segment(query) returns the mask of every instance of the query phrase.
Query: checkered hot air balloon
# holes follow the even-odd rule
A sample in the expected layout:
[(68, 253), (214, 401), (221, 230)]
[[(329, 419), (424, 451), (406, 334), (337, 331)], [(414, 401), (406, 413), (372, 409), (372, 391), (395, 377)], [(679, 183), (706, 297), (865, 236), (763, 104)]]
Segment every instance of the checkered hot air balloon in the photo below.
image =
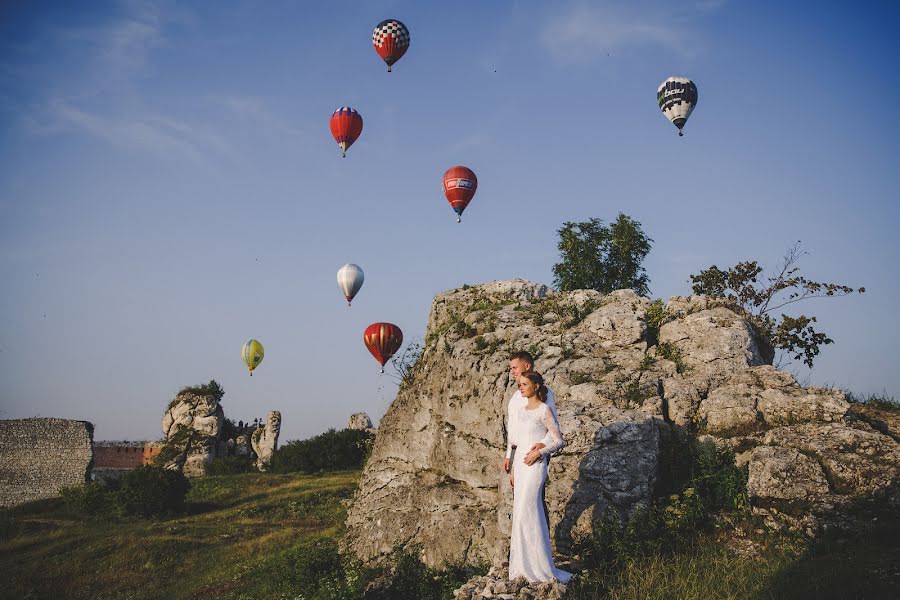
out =
[(391, 72), (392, 65), (398, 61), (406, 52), (410, 44), (410, 33), (406, 26), (398, 20), (394, 19), (386, 19), (378, 24), (375, 28), (373, 34), (373, 44), (376, 51), (388, 66), (388, 72)]
[(381, 322), (374, 323), (367, 327), (364, 333), (364, 342), (370, 352), (381, 365), (381, 373), (384, 373), (384, 366), (386, 363), (401, 346), (403, 338), (400, 328), (390, 323)]
[(461, 222), (461, 215), (474, 196), (477, 188), (477, 178), (472, 170), (464, 166), (453, 166), (446, 171), (443, 177), (443, 191), (448, 201), (458, 216), (457, 223)]
[(261, 343), (255, 339), (251, 339), (242, 346), (242, 357), (243, 361), (248, 368), (252, 377), (253, 371), (261, 362), (264, 356), (264, 349)]
[(349, 307), (353, 299), (360, 289), (364, 281), (364, 274), (362, 269), (356, 264), (349, 263), (342, 266), (337, 273), (337, 281), (341, 290), (348, 302)]
[(698, 99), (698, 91), (696, 85), (689, 78), (674, 76), (665, 80), (659, 87), (657, 93), (658, 104), (663, 114), (679, 129), (679, 136), (683, 136), (682, 130), (687, 120), (696, 106)]
[(363, 121), (361, 116), (358, 111), (348, 106), (336, 109), (330, 119), (330, 126), (331, 132), (342, 151), (342, 156), (346, 157), (346, 151), (358, 138), (361, 134), (363, 127)]

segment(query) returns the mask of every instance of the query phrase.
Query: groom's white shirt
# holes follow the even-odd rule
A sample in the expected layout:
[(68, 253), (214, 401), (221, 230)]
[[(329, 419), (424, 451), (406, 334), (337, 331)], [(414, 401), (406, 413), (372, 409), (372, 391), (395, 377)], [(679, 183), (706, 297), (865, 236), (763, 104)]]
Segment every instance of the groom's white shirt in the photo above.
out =
[[(513, 449), (516, 447), (517, 437), (514, 427), (517, 421), (516, 412), (527, 405), (527, 400), (517, 389), (508, 403), (507, 428), (507, 435), (508, 441), (506, 455), (507, 459), (511, 458)], [(555, 402), (555, 394), (548, 388), (547, 400), (546, 403), (551, 412), (554, 419), (558, 423), (558, 417)], [(549, 448), (553, 442), (553, 438), (549, 430), (547, 434), (540, 442)]]

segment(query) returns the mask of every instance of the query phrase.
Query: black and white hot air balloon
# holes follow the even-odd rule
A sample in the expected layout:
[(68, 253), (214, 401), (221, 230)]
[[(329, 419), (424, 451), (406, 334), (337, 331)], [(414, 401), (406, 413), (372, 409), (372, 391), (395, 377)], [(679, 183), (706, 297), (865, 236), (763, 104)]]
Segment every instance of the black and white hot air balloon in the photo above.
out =
[(696, 106), (698, 98), (698, 91), (696, 85), (689, 78), (673, 76), (661, 83), (657, 92), (657, 99), (659, 107), (663, 113), (679, 130), (679, 136), (683, 136), (682, 130), (687, 120)]
[(362, 269), (356, 264), (349, 263), (342, 266), (337, 273), (337, 281), (341, 290), (348, 302), (349, 307), (353, 299), (360, 289), (364, 281), (364, 274)]

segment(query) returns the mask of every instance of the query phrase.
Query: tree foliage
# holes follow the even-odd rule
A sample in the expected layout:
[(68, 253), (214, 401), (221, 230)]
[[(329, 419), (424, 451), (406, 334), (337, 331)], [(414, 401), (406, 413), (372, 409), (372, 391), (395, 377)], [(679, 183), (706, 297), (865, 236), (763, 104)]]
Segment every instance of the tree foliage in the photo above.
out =
[(751, 317), (759, 330), (766, 336), (772, 347), (785, 353), (795, 360), (801, 360), (811, 369), (822, 345), (834, 343), (825, 333), (815, 330), (816, 317), (804, 315), (792, 316), (782, 313), (776, 317), (776, 311), (784, 307), (809, 298), (843, 296), (855, 293), (865, 293), (865, 287), (855, 288), (841, 284), (817, 282), (809, 279), (799, 273), (798, 261), (807, 253), (801, 249), (801, 243), (797, 242), (785, 255), (778, 270), (773, 275), (766, 275), (756, 261), (744, 261), (724, 271), (714, 265), (691, 277), (693, 293), (727, 298), (733, 301)]
[(648, 278), (642, 263), (651, 248), (653, 240), (645, 235), (639, 222), (621, 212), (615, 221), (607, 226), (601, 219), (593, 218), (584, 222), (565, 222), (558, 231), (559, 239), (560, 262), (553, 266), (554, 284), (561, 291), (580, 289), (594, 289), (603, 293), (630, 288), (642, 295), (649, 295)]
[(368, 456), (374, 439), (373, 433), (362, 430), (345, 429), (341, 430), (331, 429), (310, 439), (291, 441), (274, 451), (270, 465), (270, 471), (274, 473), (283, 473), (300, 472), (308, 474), (340, 470), (362, 468)]

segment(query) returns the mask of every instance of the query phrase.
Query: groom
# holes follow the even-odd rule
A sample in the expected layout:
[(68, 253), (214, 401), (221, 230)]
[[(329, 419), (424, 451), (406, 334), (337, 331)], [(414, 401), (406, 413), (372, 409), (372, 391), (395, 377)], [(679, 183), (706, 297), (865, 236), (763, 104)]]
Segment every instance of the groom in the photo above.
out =
[[(520, 374), (534, 369), (534, 359), (532, 355), (524, 350), (511, 354), (509, 361), (509, 369), (510, 377), (515, 383)], [(516, 412), (527, 405), (527, 401), (517, 389), (511, 398), (508, 404), (507, 418), (508, 438), (510, 434), (509, 429), (514, 425)], [(509, 474), (510, 485), (515, 486), (511, 464), (517, 448), (509, 445), (502, 469)], [(534, 459), (540, 458), (540, 450), (547, 445), (543, 441), (535, 444), (529, 449), (529, 453), (526, 458), (530, 456)], [(548, 389), (547, 399), (546, 403), (553, 414), (554, 418), (558, 419), (555, 402), (555, 396), (552, 391)]]

